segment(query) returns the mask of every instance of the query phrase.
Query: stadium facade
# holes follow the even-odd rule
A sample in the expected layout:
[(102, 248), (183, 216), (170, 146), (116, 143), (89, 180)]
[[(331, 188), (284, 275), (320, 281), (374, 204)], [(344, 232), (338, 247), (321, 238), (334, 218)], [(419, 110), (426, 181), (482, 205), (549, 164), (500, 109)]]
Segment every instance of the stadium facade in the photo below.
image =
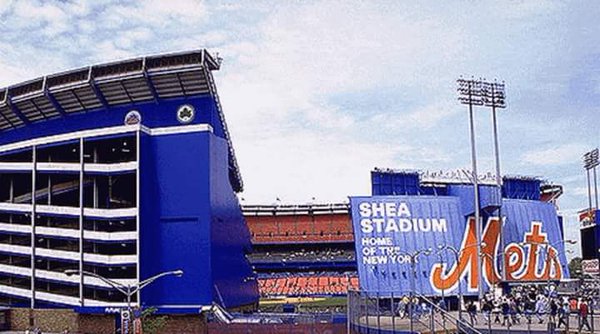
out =
[[(348, 289), (361, 289), (372, 292), (387, 293), (406, 293), (411, 287), (411, 266), (404, 254), (431, 247), (434, 254), (420, 262), (418, 269), (419, 292), (431, 295), (457, 295), (459, 284), (452, 284), (447, 276), (449, 272), (438, 271), (439, 281), (436, 289), (431, 280), (433, 268), (440, 263), (448, 268), (452, 266), (454, 257), (452, 253), (435, 254), (439, 246), (449, 245), (460, 251), (474, 236), (473, 222), (468, 220), (473, 213), (473, 188), (467, 175), (462, 171), (434, 172), (399, 171), (387, 169), (377, 169), (371, 173), (372, 196), (356, 197), (351, 206), (345, 203), (290, 205), (244, 205), (243, 210), (252, 236), (253, 248), (250, 260), (258, 276), (260, 292), (262, 297), (289, 296), (332, 296), (346, 294)], [(489, 272), (484, 275), (486, 286), (499, 284), (502, 278), (500, 255), (499, 225), (496, 218), (502, 197), (504, 224), (504, 245), (513, 245), (508, 251), (522, 263), (529, 259), (530, 251), (539, 252), (537, 259), (540, 268), (544, 268), (546, 246), (540, 245), (516, 248), (533, 226), (540, 226), (539, 232), (552, 246), (549, 258), (552, 267), (550, 277), (541, 269), (533, 274), (526, 275), (525, 265), (505, 281), (506, 284), (521, 282), (543, 282), (568, 277), (569, 273), (563, 251), (563, 233), (562, 218), (557, 215), (557, 200), (562, 194), (562, 187), (534, 178), (505, 176), (501, 193), (492, 176), (480, 179), (481, 213), (487, 227), (485, 237), (489, 247), (484, 247), (484, 268)], [(476, 294), (473, 248), (461, 262), (471, 264), (450, 276), (461, 277), (461, 292), (465, 295)], [(388, 207), (395, 213), (389, 218), (400, 224), (387, 226), (377, 217), (369, 217), (369, 222), (362, 222), (361, 202), (375, 203), (375, 207)], [(366, 248), (374, 249), (385, 248), (385, 254), (372, 254), (365, 256)], [(380, 244), (380, 238), (391, 238), (391, 245)], [(497, 253), (492, 264), (493, 247)], [(402, 263), (387, 263), (398, 260)], [(371, 203), (368, 210), (373, 212)]]
[(182, 277), (167, 277), (159, 279), (134, 296), (134, 305), (157, 306), (163, 312), (198, 313), (202, 307), (216, 303), (229, 308), (257, 303), (258, 294), (257, 283), (245, 255), (251, 249), (250, 238), (236, 195), (244, 188), (212, 74), (221, 63), (204, 50), (190, 52), (152, 56), (93, 66), (43, 77), (0, 90), (0, 294), (4, 303), (14, 306), (75, 308), (82, 312), (102, 312), (111, 307), (124, 306), (124, 296), (99, 279), (80, 275), (66, 276), (64, 270), (83, 270), (127, 284), (133, 285), (158, 273), (180, 269), (184, 272)]
[[(570, 278), (564, 248), (564, 236), (561, 217), (557, 213), (556, 200), (562, 193), (562, 187), (546, 183), (536, 178), (520, 177), (504, 177), (502, 187), (498, 187), (494, 176), (480, 177), (480, 215), (482, 219), (480, 254), (477, 247), (478, 241), (474, 213), (473, 187), (467, 174), (461, 171), (430, 173), (376, 169), (372, 174), (372, 196), (351, 196), (351, 212), (354, 231), (357, 267), (361, 290), (376, 293), (380, 296), (407, 294), (412, 291), (429, 296), (474, 295), (492, 288), (527, 282), (547, 282)], [(482, 277), (480, 284), (479, 269)]]

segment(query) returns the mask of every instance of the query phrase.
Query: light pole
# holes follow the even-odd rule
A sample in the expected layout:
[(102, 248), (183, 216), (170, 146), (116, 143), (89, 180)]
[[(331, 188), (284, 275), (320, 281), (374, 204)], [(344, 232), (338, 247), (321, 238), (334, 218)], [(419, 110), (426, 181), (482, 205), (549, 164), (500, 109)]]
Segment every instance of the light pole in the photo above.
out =
[(180, 277), (184, 274), (182, 270), (178, 270), (163, 272), (153, 276), (143, 281), (139, 282), (135, 284), (123, 284), (119, 282), (102, 276), (95, 273), (83, 270), (65, 270), (64, 273), (68, 276), (79, 275), (84, 276), (88, 276), (96, 278), (102, 281), (112, 287), (126, 296), (128, 313), (132, 316), (131, 297), (134, 295), (145, 287), (162, 277), (173, 275), (173, 276)]
[(410, 312), (409, 317), (410, 315), (410, 331), (413, 332), (414, 323), (413, 325), (414, 307), (413, 294), (415, 290), (416, 268), (416, 264), (419, 254), (423, 254), (427, 256), (431, 254), (432, 250), (431, 248), (425, 249), (417, 250), (411, 253), (403, 252), (399, 252), (399, 254), (407, 256), (410, 258), (411, 267), (412, 271), (411, 288), (411, 298), (409, 302), (410, 308), (409, 307)]
[[(492, 108), (493, 133), (494, 143), (494, 150), (496, 173), (496, 182), (501, 195), (502, 180), (500, 170), (499, 151), (497, 125), (496, 108), (505, 108), (505, 84), (496, 82), (488, 82), (481, 79), (463, 79), (462, 77), (456, 81), (458, 85), (459, 102), (469, 106), (470, 137), (471, 147), (472, 173), (472, 180), (474, 188), (474, 214), (476, 222), (476, 231), (477, 243), (481, 243), (481, 230), (479, 194), (477, 166), (477, 161), (475, 137), (475, 129), (473, 111), (473, 106), (484, 106)], [(483, 298), (482, 297), (483, 286), (482, 281), (482, 270), (478, 270), (479, 299)], [(502, 226), (501, 206), (501, 202), (498, 210), (501, 226)], [(500, 244), (503, 246), (502, 228), (500, 231)], [(481, 260), (478, 256), (478, 268), (481, 268)], [(481, 249), (477, 248), (477, 254), (481, 253)], [(500, 263), (504, 263), (504, 259), (502, 259)]]
[[(472, 79), (470, 80), (461, 79), (457, 80), (458, 86), (459, 100), (461, 104), (469, 105), (470, 142), (471, 146), (472, 179), (474, 190), (474, 216), (476, 224), (476, 239), (478, 246), (477, 253), (481, 252), (480, 246), (481, 238), (480, 206), (479, 197), (478, 175), (477, 168), (477, 161), (475, 135), (475, 130), (473, 110), (473, 105), (483, 105), (484, 101), (482, 94), (482, 86), (480, 81)], [(481, 291), (482, 276), (481, 270), (478, 270), (478, 291), (479, 299), (481, 299)], [(481, 269), (481, 262), (478, 257), (477, 264), (477, 268)]]
[[(498, 216), (500, 221), (499, 240), (502, 255), (500, 259), (501, 268), (504, 269), (504, 258), (503, 254), (504, 250), (503, 221), (501, 212), (502, 204), (502, 180), (500, 168), (499, 149), (498, 137), (496, 108), (506, 108), (505, 93), (505, 86), (504, 82), (501, 83), (495, 82), (482, 82), (483, 87), (482, 92), (484, 105), (492, 108), (492, 119), (493, 127), (494, 149), (496, 175), (496, 181), (500, 194), (500, 201), (498, 209)], [(501, 277), (502, 281), (505, 281), (505, 270), (501, 270)]]

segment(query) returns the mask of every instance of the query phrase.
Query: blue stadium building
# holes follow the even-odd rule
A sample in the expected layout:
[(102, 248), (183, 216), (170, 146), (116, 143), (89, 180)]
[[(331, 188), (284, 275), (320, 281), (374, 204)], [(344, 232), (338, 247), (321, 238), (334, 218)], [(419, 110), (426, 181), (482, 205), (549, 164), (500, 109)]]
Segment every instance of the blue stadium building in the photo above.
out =
[(88, 312), (126, 305), (124, 296), (98, 278), (77, 275), (67, 276), (65, 270), (87, 271), (125, 284), (135, 284), (158, 273), (180, 269), (185, 273), (180, 277), (169, 276), (159, 279), (134, 296), (134, 305), (157, 306), (162, 312), (197, 313), (205, 306), (215, 303), (227, 308), (235, 308), (256, 303), (258, 298), (257, 284), (246, 256), (250, 248), (250, 237), (236, 195), (244, 188), (212, 74), (221, 64), (205, 50), (190, 52), (145, 57), (92, 66), (39, 78), (0, 90), (0, 302), (8, 305), (37, 308), (66, 307)]

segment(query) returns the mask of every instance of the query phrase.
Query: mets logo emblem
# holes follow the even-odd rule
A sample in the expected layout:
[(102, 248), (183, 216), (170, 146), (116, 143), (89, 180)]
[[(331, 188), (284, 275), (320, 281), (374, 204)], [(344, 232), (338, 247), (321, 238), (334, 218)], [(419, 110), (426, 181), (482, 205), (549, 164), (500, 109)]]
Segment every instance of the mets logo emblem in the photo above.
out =
[(131, 125), (140, 124), (141, 122), (141, 116), (139, 112), (135, 110), (131, 110), (133, 111), (128, 112), (125, 117), (124, 120), (124, 124), (127, 125)]
[(177, 111), (177, 118), (180, 123), (185, 124), (192, 122), (195, 116), (195, 110), (193, 106), (186, 104), (181, 106), (180, 106)]

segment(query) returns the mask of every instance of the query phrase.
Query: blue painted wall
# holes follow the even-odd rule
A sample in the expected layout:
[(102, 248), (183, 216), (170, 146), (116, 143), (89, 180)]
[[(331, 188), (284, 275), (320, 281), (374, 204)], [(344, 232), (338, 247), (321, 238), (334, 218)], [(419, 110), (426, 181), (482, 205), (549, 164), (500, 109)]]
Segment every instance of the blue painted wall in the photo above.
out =
[(225, 140), (212, 136), (210, 140), (210, 187), (211, 229), (210, 233), (212, 249), (211, 264), (216, 298), (226, 307), (232, 307), (254, 303), (258, 301), (258, 285), (249, 263), (244, 255), (251, 250), (251, 237), (236, 196), (233, 191), (228, 179), (227, 168), (227, 144)]
[(143, 279), (163, 271), (181, 269), (185, 272), (182, 278), (168, 277), (157, 281), (142, 292), (142, 301), (149, 305), (208, 305), (215, 301), (229, 308), (257, 302), (258, 294), (256, 280), (252, 279), (252, 270), (244, 255), (250, 248), (250, 235), (242, 215), (240, 206), (228, 178), (228, 149), (226, 141), (209, 132), (142, 137), (142, 178), (141, 202), (142, 206), (141, 247), (141, 278)]
[(164, 271), (180, 269), (185, 273), (181, 278), (170, 277), (164, 278), (147, 287), (142, 293), (143, 302), (152, 305), (168, 305), (172, 304), (203, 305), (212, 303), (210, 257), (209, 158), (208, 137), (210, 133), (190, 133), (183, 134), (156, 136), (144, 136), (141, 149), (141, 208), (140, 245), (142, 254), (140, 271), (141, 280)]

